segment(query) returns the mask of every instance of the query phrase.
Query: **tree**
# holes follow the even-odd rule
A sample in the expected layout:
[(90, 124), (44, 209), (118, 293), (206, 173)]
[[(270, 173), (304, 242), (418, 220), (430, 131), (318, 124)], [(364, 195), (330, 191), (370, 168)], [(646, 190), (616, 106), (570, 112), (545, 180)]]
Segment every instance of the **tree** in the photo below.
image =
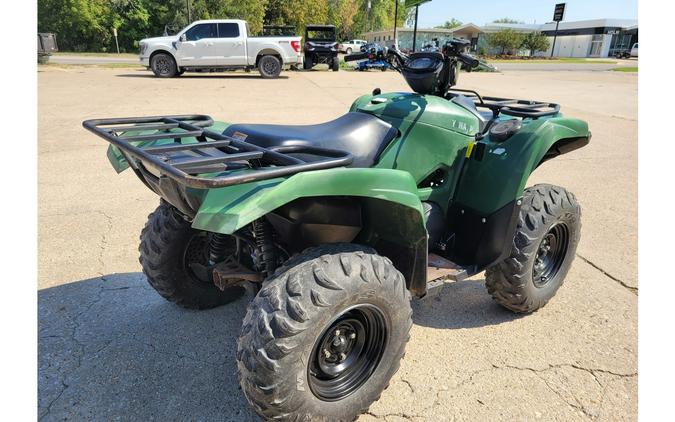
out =
[(509, 18), (499, 18), (501, 19), (494, 20), (493, 23), (513, 24), (523, 24), (524, 22)]
[(488, 35), (487, 40), (489, 45), (496, 48), (501, 48), (501, 54), (511, 54), (512, 51), (520, 48), (523, 43), (524, 38), (523, 34), (509, 28), (510, 29), (505, 29), (489, 34)]
[(111, 40), (114, 44), (112, 36), (112, 28), (109, 21), (111, 15), (108, 2), (104, 0), (39, 0), (38, 5), (38, 31), (43, 32), (57, 32), (59, 46), (64, 50), (79, 51), (94, 50), (92, 51), (102, 51), (110, 46)]
[(462, 25), (462, 22), (454, 18), (451, 18), (451, 20), (447, 21), (442, 25), (438, 26), (435, 28), (452, 29), (458, 27)]
[(337, 36), (339, 40), (346, 40), (355, 38), (357, 34), (355, 32), (354, 19), (359, 12), (359, 5), (357, 0), (330, 0), (329, 3), (328, 18), (329, 22), (333, 22), (336, 26), (337, 30)]
[(537, 51), (544, 51), (548, 50), (549, 46), (549, 42), (548, 37), (544, 34), (538, 31), (529, 33), (525, 36), (522, 43), (522, 47), (530, 50), (531, 57)]

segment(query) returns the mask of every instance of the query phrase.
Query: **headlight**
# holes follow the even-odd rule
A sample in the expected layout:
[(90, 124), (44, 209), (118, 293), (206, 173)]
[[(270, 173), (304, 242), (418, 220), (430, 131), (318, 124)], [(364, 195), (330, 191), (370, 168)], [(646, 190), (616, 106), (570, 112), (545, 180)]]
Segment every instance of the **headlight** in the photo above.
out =
[(147, 44), (145, 43), (140, 43), (139, 47), (140, 49), (140, 55), (144, 55), (144, 54), (147, 49)]

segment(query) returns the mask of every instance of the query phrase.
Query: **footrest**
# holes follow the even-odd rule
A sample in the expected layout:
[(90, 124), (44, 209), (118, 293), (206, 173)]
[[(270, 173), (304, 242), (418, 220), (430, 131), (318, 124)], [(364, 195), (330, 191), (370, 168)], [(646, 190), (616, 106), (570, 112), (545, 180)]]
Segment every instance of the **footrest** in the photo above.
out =
[(433, 253), (428, 255), (427, 280), (427, 293), (424, 297), (434, 297), (440, 291), (442, 286), (448, 281), (461, 281), (468, 277), (468, 273), (466, 269), (457, 264)]
[(440, 278), (453, 280), (454, 281), (460, 281), (467, 278), (468, 274), (465, 268), (455, 263), (435, 254), (432, 253), (428, 255), (427, 282), (431, 282)]

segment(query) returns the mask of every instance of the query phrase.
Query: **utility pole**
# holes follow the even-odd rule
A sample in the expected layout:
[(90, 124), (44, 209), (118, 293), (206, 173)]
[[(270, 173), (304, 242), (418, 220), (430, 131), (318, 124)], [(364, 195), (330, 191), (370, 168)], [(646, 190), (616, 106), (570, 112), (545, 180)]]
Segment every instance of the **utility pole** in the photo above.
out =
[(187, 23), (188, 25), (193, 22), (192, 21), (190, 6), (190, 0), (186, 0), (187, 11), (187, 15), (188, 21)]
[(113, 27), (113, 32), (115, 40), (116, 45), (117, 53), (120, 54), (120, 51), (118, 41), (118, 37), (117, 28)]
[(412, 51), (415, 52), (416, 48), (416, 37), (417, 33), (418, 15), (419, 5), (417, 5), (415, 11), (415, 20), (414, 25), (413, 40)]
[(395, 2), (395, 12), (394, 31), (394, 45), (397, 49), (398, 48), (397, 35), (397, 24), (398, 10), (399, 0), (394, 0)]

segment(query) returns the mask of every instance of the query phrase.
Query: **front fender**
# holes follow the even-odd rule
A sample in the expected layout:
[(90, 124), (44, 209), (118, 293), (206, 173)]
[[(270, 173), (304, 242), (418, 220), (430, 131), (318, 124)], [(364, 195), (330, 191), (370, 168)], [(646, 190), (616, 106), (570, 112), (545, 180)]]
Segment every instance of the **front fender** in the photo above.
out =
[(422, 216), (423, 212), (421, 203), (418, 197), (415, 182), (410, 174), (400, 170), (361, 168), (337, 168), (296, 174), (286, 179), (275, 179), (209, 190), (206, 195), (193, 221), (193, 228), (219, 233), (230, 234), (259, 218), (296, 199), (304, 197), (333, 196), (352, 196), (374, 198), (403, 205), (413, 209)]

